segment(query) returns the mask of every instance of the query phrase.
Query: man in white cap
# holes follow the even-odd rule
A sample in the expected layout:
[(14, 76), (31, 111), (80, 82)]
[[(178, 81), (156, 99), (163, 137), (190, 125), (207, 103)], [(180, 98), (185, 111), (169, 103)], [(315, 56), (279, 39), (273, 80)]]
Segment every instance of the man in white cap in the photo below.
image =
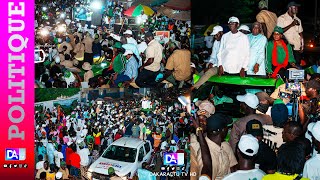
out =
[(241, 25), (238, 30), (244, 34), (246, 34), (247, 35), (251, 33), (249, 32), (251, 32), (249, 27), (246, 25)]
[(115, 76), (116, 78), (114, 82), (115, 85), (117, 85), (120, 83), (127, 82), (131, 82), (137, 78), (138, 74), (139, 59), (137, 59), (133, 52), (130, 50), (126, 50), (124, 54), (122, 55), (126, 57), (126, 59), (127, 59), (125, 67), (125, 71), (120, 74), (118, 74)]
[(244, 34), (238, 31), (239, 24), (240, 22), (238, 18), (233, 16), (229, 18), (228, 25), (230, 29), (230, 31), (222, 36), (221, 43), (218, 54), (217, 55), (219, 70), (219, 75), (226, 74), (232, 74), (236, 75), (240, 74), (241, 77), (245, 77), (247, 68), (249, 61), (250, 47), (248, 37)]
[(310, 123), (310, 128), (307, 129), (310, 129), (312, 136), (312, 141), (315, 148), (315, 152), (318, 154), (314, 154), (312, 158), (307, 161), (304, 166), (303, 175), (303, 177), (311, 179), (320, 179), (320, 165), (319, 167), (320, 161), (320, 121), (315, 122), (317, 123)]
[(223, 180), (228, 180), (249, 179), (262, 179), (262, 178), (265, 174), (262, 170), (258, 169), (255, 168), (255, 163), (254, 159), (257, 154), (259, 149), (259, 145), (258, 140), (254, 137), (252, 135), (248, 134), (249, 135), (243, 135), (240, 140), (237, 147), (237, 154), (239, 158), (239, 170), (228, 175), (223, 178)]
[(127, 39), (128, 44), (129, 43), (133, 43), (131, 44), (137, 45), (137, 41), (133, 38), (133, 32), (131, 30), (127, 30), (123, 33), (124, 35)]
[(236, 97), (239, 102), (240, 100), (240, 112), (244, 113), (246, 115), (243, 117), (238, 119), (233, 125), (233, 127), (230, 133), (230, 138), (229, 142), (234, 152), (236, 152), (236, 145), (243, 134), (245, 134), (246, 130), (246, 124), (251, 120), (255, 119), (261, 122), (263, 126), (264, 125), (267, 124), (273, 124), (272, 119), (269, 115), (261, 114), (256, 114), (256, 110), (259, 104), (259, 100), (257, 96), (254, 94), (248, 93), (244, 95), (239, 95)]
[(203, 84), (212, 76), (216, 75), (218, 72), (218, 62), (217, 55), (219, 51), (221, 39), (223, 35), (223, 28), (220, 26), (218, 25), (213, 28), (213, 32), (211, 34), (215, 39), (212, 49), (212, 54), (211, 52), (210, 58), (208, 64), (208, 69), (205, 73), (200, 79), (193, 87), (192, 85), (191, 90), (192, 90), (196, 88), (197, 89)]

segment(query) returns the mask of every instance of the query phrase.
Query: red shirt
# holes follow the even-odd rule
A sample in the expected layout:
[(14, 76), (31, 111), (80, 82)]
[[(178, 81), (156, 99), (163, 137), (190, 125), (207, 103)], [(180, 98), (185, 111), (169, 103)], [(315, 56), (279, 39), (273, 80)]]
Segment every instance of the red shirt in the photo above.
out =
[(117, 140), (121, 138), (123, 136), (121, 134), (117, 133), (116, 132), (115, 139), (116, 140)]
[(66, 150), (66, 163), (67, 165), (71, 165), (70, 159), (70, 155), (74, 152), (73, 151), (69, 146)]
[(77, 168), (80, 168), (80, 156), (76, 153), (72, 153), (70, 156), (70, 160), (71, 164), (70, 165)]

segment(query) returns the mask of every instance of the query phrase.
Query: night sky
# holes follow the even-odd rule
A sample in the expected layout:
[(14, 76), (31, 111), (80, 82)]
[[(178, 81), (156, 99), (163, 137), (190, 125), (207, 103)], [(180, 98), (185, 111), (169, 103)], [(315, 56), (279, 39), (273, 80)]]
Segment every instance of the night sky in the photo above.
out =
[[(240, 24), (241, 22), (248, 23), (253, 23), (255, 20), (255, 16), (259, 11), (258, 6), (259, 0), (205, 0), (192, 0), (192, 24), (199, 25), (206, 25), (216, 23), (218, 22), (223, 23), (227, 23), (229, 17), (234, 16), (238, 17), (240, 20)], [(314, 19), (315, 5), (315, 0), (296, 0), (296, 2), (301, 4), (301, 6), (298, 13), (298, 17), (302, 20), (303, 23), (315, 24), (311, 21)], [(290, 0), (269, 0), (269, 10), (275, 12), (278, 16), (286, 12), (287, 8), (286, 7)], [(319, 14), (320, 1), (318, 3), (318, 18)], [(209, 5), (209, 1), (212, 5)], [(248, 3), (243, 3), (245, 1)]]

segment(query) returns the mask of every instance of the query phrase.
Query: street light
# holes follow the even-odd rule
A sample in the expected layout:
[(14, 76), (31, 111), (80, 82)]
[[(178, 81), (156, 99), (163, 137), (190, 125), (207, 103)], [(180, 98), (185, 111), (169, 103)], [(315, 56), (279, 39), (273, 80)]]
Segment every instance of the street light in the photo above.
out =
[(97, 10), (103, 9), (102, 8), (102, 3), (99, 1), (93, 1), (91, 4), (91, 8)]

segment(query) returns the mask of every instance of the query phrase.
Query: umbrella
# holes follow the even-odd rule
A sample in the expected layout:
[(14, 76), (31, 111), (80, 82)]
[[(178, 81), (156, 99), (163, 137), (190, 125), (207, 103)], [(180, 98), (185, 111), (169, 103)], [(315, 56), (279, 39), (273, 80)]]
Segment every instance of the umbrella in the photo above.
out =
[(204, 35), (205, 36), (207, 36), (207, 32), (212, 32), (213, 31), (213, 27), (217, 25), (218, 24), (212, 24), (205, 30)]
[(167, 0), (138, 0), (134, 2), (130, 5), (132, 6), (136, 6), (140, 4), (152, 7), (154, 6), (158, 6), (167, 2), (169, 1)]
[(187, 21), (191, 20), (191, 11), (181, 11), (177, 13), (174, 13), (171, 18), (177, 20), (183, 21)]
[(138, 6), (132, 6), (124, 12), (124, 15), (134, 17), (141, 15), (141, 11), (144, 11), (144, 15), (145, 14), (150, 16), (153, 15), (154, 11), (149, 7), (144, 5), (139, 4)]
[(175, 10), (182, 10), (184, 11), (191, 10), (191, 0), (169, 0), (168, 2), (163, 5), (170, 8), (171, 8)]

